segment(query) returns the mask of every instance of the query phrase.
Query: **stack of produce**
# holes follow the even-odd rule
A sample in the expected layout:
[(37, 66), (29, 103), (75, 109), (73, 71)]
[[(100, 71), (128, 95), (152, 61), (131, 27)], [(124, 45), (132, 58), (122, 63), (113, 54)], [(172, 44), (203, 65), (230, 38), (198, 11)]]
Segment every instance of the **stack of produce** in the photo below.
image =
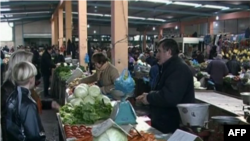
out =
[(66, 134), (66, 138), (77, 139), (76, 141), (92, 141), (93, 139), (91, 131), (92, 128), (82, 125), (78, 126), (76, 125), (70, 126), (72, 125), (65, 125), (64, 128), (64, 130)]
[[(72, 70), (76, 69), (77, 68), (75, 65), (74, 67), (72, 63), (61, 63), (57, 64), (58, 67), (56, 68), (54, 72), (56, 76), (57, 75), (62, 79), (60, 80), (66, 81), (69, 77), (70, 79), (71, 73), (72, 75)], [(84, 67), (79, 66), (81, 67), (78, 68), (82, 69), (82, 71), (84, 71)]]
[(60, 114), (62, 118), (63, 123), (72, 124), (93, 124), (98, 121), (100, 120), (107, 119), (109, 118), (112, 110), (112, 107), (111, 102), (109, 98), (101, 94), (101, 91), (99, 87), (95, 85), (90, 86), (90, 87), (86, 84), (79, 84), (74, 90), (73, 94), (68, 97), (68, 103), (60, 109)]
[(193, 77), (194, 84), (194, 88), (200, 88), (201, 84), (197, 79), (196, 77)]

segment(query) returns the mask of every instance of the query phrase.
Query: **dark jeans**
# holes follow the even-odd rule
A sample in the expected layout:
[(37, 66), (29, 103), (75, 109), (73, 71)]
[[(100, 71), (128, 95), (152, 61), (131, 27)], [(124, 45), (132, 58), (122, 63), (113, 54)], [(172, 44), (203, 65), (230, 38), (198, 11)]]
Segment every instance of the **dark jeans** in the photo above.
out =
[(43, 79), (44, 89), (44, 96), (49, 96), (49, 91), (48, 91), (50, 84), (50, 76), (48, 75), (43, 75)]

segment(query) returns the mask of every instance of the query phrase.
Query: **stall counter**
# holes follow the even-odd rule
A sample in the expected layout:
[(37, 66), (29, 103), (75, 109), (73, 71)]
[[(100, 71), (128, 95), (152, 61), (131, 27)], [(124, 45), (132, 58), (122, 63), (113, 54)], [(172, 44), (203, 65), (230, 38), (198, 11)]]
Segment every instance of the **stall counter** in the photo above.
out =
[(197, 90), (195, 93), (195, 98), (200, 101), (207, 103), (218, 108), (238, 117), (242, 122), (248, 124), (244, 118), (243, 106), (246, 106), (241, 99), (239, 99), (229, 96), (225, 95), (221, 93), (207, 90)]

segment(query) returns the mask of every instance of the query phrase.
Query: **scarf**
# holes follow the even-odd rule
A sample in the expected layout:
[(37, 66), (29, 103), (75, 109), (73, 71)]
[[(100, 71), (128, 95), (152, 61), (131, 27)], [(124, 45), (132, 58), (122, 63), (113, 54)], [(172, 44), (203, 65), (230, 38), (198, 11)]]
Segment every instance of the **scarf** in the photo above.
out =
[(107, 62), (103, 64), (100, 68), (96, 68), (97, 77), (97, 81), (101, 80), (100, 79), (101, 74), (102, 74), (109, 64), (109, 62)]

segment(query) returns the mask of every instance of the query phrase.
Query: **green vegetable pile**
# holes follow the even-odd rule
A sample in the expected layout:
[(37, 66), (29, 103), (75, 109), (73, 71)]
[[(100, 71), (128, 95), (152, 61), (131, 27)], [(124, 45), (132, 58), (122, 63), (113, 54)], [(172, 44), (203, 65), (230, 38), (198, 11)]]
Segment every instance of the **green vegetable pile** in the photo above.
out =
[(64, 124), (68, 124), (72, 125), (73, 124), (87, 124), (85, 125), (93, 124), (97, 121), (101, 120), (105, 120), (109, 118), (112, 110), (112, 105), (110, 104), (105, 104), (103, 103), (105, 102), (96, 100), (95, 104), (94, 105), (89, 103), (79, 105), (74, 107), (73, 105), (69, 103), (62, 107), (59, 112), (62, 119), (62, 121)]
[(54, 73), (56, 74), (54, 75), (58, 75), (63, 81), (66, 81), (71, 75), (71, 67), (69, 66), (64, 66), (62, 62), (60, 66), (56, 68)]

